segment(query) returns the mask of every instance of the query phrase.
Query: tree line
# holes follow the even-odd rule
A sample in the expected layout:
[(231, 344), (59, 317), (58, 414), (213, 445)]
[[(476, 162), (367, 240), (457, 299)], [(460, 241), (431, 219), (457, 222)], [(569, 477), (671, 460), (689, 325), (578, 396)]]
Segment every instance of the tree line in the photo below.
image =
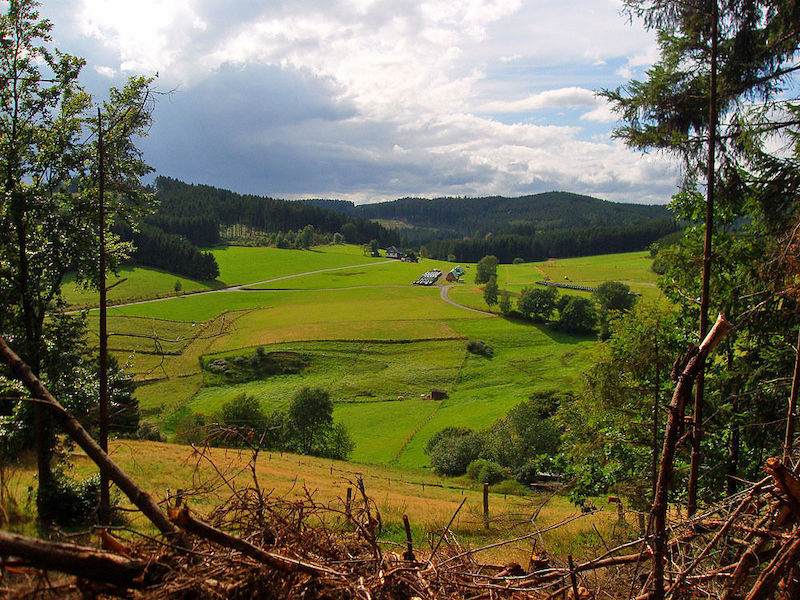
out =
[(626, 226), (596, 227), (545, 231), (529, 234), (516, 233), (506, 234), (490, 234), (479, 238), (434, 240), (425, 244), (426, 255), (432, 258), (465, 262), (476, 262), (486, 255), (496, 256), (502, 263), (510, 263), (519, 258), (528, 261), (538, 261), (553, 257), (565, 258), (569, 257), (634, 251), (647, 249), (652, 243), (668, 234), (678, 230), (679, 225), (673, 218)]
[(133, 256), (137, 263), (162, 269), (171, 272), (202, 280), (213, 280), (219, 276), (219, 268), (215, 258), (210, 252), (201, 251), (196, 245), (181, 235), (166, 232), (144, 220), (136, 229), (122, 225), (115, 229), (122, 239), (131, 241), (135, 248)]

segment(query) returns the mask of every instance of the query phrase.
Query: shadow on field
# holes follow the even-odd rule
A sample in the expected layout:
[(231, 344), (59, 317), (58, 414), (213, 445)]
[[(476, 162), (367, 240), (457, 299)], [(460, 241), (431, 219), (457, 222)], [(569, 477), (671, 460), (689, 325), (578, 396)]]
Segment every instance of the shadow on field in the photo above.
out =
[(524, 317), (518, 312), (514, 311), (508, 315), (497, 315), (501, 318), (511, 323), (525, 327), (534, 328), (554, 341), (561, 344), (576, 344), (587, 341), (593, 341), (597, 339), (597, 334), (580, 334), (561, 331), (554, 329), (555, 323), (543, 323), (533, 321)]

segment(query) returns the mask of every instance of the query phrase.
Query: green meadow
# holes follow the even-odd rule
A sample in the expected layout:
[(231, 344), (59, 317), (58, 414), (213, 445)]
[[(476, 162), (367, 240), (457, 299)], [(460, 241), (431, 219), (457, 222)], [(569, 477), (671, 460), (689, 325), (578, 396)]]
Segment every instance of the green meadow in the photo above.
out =
[[(606, 281), (619, 281), (630, 286), (632, 290), (648, 297), (655, 297), (660, 294), (656, 284), (657, 276), (650, 268), (652, 260), (648, 251), (563, 259), (553, 259), (546, 261), (516, 265), (498, 265), (498, 284), (501, 288), (518, 292), (524, 287), (531, 286), (548, 276), (553, 282), (594, 287)], [(571, 293), (566, 290), (558, 290), (565, 293)]]
[[(108, 294), (109, 302), (113, 304), (176, 296), (259, 282), (293, 275), (311, 270), (330, 269), (379, 262), (383, 259), (364, 257), (360, 247), (349, 245), (335, 245), (306, 250), (225, 246), (210, 249), (220, 267), (220, 275), (215, 281), (200, 281), (165, 272), (157, 269), (128, 266), (121, 267), (116, 275), (109, 278), (108, 285), (113, 287)], [(75, 308), (91, 307), (98, 304), (96, 291), (86, 289), (76, 284), (73, 276), (66, 277), (62, 292), (66, 303)], [(175, 293), (175, 281), (181, 282), (181, 293)]]
[[(422, 469), (428, 463), (423, 447), (433, 433), (450, 425), (484, 428), (537, 390), (574, 388), (589, 363), (595, 339), (559, 333), (545, 326), (502, 318), (487, 309), (480, 289), (469, 281), (423, 287), (410, 285), (420, 274), (435, 267), (446, 273), (452, 264), (422, 259), (418, 264), (367, 258), (354, 246), (332, 246), (307, 251), (233, 247), (212, 249), (221, 267), (220, 278), (189, 294), (174, 295), (174, 276), (139, 267), (125, 272), (128, 280), (117, 288), (119, 305), (110, 309), (111, 348), (139, 382), (136, 392), (143, 414), (170, 434), (186, 413), (215, 414), (225, 402), (244, 392), (257, 398), (266, 411), (284, 409), (297, 389), (307, 386), (326, 388), (335, 402), (334, 417), (347, 426), (356, 444), (352, 461)], [(593, 286), (608, 280), (621, 280), (646, 296), (658, 294), (647, 253), (615, 255), (498, 266), (499, 287), (516, 292), (549, 274), (551, 280)], [(304, 357), (300, 371), (227, 384), (204, 367), (213, 359), (251, 356), (259, 346), (266, 352), (285, 352)], [(470, 354), (465, 347), (468, 340), (482, 340), (494, 348), (493, 358)], [(151, 294), (162, 299), (125, 305), (125, 292), (143, 295)], [(427, 397), (433, 387), (447, 391), (447, 398), (438, 402)], [(460, 307), (444, 302), (441, 286), (448, 285), (448, 297)], [(96, 310), (89, 313), (90, 328), (96, 332)], [(465, 265), (468, 279), (474, 277), (474, 265)], [(75, 304), (88, 301), (73, 290)]]

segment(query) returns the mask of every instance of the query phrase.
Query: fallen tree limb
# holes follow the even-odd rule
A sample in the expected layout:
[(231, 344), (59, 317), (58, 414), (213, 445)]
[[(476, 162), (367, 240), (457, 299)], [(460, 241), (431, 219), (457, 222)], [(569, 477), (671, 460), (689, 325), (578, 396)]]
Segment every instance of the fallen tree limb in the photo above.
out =
[(800, 558), (800, 539), (797, 539), (790, 544), (787, 543), (764, 570), (746, 597), (746, 600), (761, 600), (770, 597), (774, 591), (779, 581)]
[(781, 491), (786, 495), (789, 506), (795, 514), (796, 518), (800, 519), (800, 479), (777, 458), (769, 458), (765, 464), (765, 470), (775, 481)]
[[(723, 595), (721, 600), (731, 600), (736, 597), (737, 593), (748, 577), (751, 570), (759, 564), (761, 560), (760, 553), (772, 536), (767, 534), (759, 534), (751, 545), (745, 551), (742, 555)], [(777, 530), (784, 526), (790, 519), (793, 513), (788, 506), (784, 505), (775, 509), (776, 513), (772, 523), (771, 529)]]
[(763, 486), (764, 482), (754, 485), (745, 499), (741, 501), (739, 505), (700, 553), (685, 569), (678, 573), (674, 581), (667, 591), (668, 595), (681, 586), (684, 580), (700, 563), (703, 559), (714, 548), (716, 544), (727, 532), (735, 522), (741, 513), (750, 506), (753, 499)]
[(82, 577), (90, 580), (113, 584), (122, 587), (142, 587), (150, 583), (147, 578), (149, 562), (130, 558), (107, 552), (99, 551), (93, 548), (66, 543), (53, 542), (0, 531), (0, 554), (3, 558), (16, 557), (40, 569), (57, 571)]
[(287, 557), (263, 550), (241, 538), (232, 535), (215, 528), (194, 518), (190, 515), (188, 507), (170, 508), (169, 517), (173, 523), (189, 533), (210, 541), (224, 547), (234, 549), (242, 554), (282, 572), (294, 572), (298, 571), (317, 576), (325, 575), (330, 576), (344, 577), (343, 573), (334, 570), (320, 565)]
[(680, 365), (676, 361), (675, 372), (677, 382), (669, 407), (669, 414), (662, 452), (658, 480), (651, 513), (654, 526), (653, 559), (652, 579), (654, 586), (651, 596), (654, 600), (663, 600), (665, 595), (664, 580), (664, 565), (667, 543), (666, 518), (668, 493), (673, 474), (673, 464), (680, 428), (683, 423), (685, 404), (690, 398), (695, 380), (702, 368), (706, 358), (731, 328), (731, 324), (720, 314), (711, 330), (698, 348), (690, 348)]
[(142, 513), (165, 535), (178, 535), (178, 529), (173, 525), (151, 497), (114, 463), (71, 413), (64, 408), (33, 373), (28, 365), (9, 347), (4, 338), (0, 335), (0, 358), (11, 370), (15, 378), (22, 382), (34, 398), (50, 406), (53, 410), (54, 418), (63, 429), (86, 453), (89, 457), (119, 488)]

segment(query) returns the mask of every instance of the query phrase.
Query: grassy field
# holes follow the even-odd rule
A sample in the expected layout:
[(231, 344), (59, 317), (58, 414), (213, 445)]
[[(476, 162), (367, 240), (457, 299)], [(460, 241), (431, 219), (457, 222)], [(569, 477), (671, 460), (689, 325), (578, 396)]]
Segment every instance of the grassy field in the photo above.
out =
[[(360, 247), (349, 245), (336, 245), (316, 248), (312, 250), (296, 250), (271, 248), (221, 247), (210, 249), (220, 267), (220, 275), (215, 281), (200, 281), (150, 268), (123, 266), (117, 275), (109, 278), (108, 285), (115, 285), (108, 293), (109, 303), (129, 302), (187, 294), (258, 282), (296, 274), (309, 270), (328, 269), (377, 262), (382, 260), (363, 256)], [(66, 277), (62, 295), (69, 306), (78, 308), (98, 306), (97, 291), (85, 289), (75, 283), (73, 275)], [(176, 280), (181, 283), (181, 292), (177, 295), (174, 288)]]
[[(619, 281), (630, 286), (632, 290), (648, 297), (657, 297), (660, 293), (656, 285), (657, 276), (650, 268), (652, 260), (648, 251), (630, 253), (561, 259), (552, 259), (547, 261), (517, 265), (498, 265), (498, 284), (501, 288), (517, 292), (523, 288), (531, 286), (549, 276), (551, 281), (593, 287), (607, 281)], [(565, 289), (558, 292), (570, 293)]]
[[(494, 488), (489, 499), (491, 526), (489, 531), (484, 530), (482, 519), (482, 491), (459, 480), (446, 480), (427, 473), (384, 466), (369, 466), (280, 453), (262, 453), (256, 463), (256, 473), (262, 488), (270, 490), (274, 497), (298, 499), (310, 492), (317, 501), (338, 504), (359, 476), (363, 478), (368, 496), (376, 502), (384, 524), (383, 540), (403, 541), (402, 514), (409, 515), (416, 548), (428, 548), (427, 533), (443, 528), (465, 497), (466, 503), (453, 522), (452, 530), (466, 544), (473, 547), (530, 533), (577, 516), (581, 513), (563, 497), (506, 495)], [(236, 450), (205, 449), (203, 458), (188, 446), (136, 441), (111, 441), (110, 455), (120, 467), (158, 500), (166, 499), (168, 490), (185, 489), (190, 506), (201, 513), (210, 511), (228, 496), (228, 489), (221, 482), (217, 471), (241, 487), (252, 481), (248, 463), (250, 453)], [(630, 533), (629, 526), (617, 524), (615, 508), (598, 499), (597, 503), (603, 510), (536, 537), (537, 548), (543, 546), (552, 554), (563, 556), (573, 554), (577, 559), (602, 553), (602, 543), (611, 543)], [(526, 565), (534, 542), (530, 539), (480, 554), (477, 559), (501, 564), (514, 560)], [(9, 490), (23, 505), (27, 487), (34, 485), (35, 462), (32, 456), (7, 474)], [(81, 478), (96, 474), (96, 468), (83, 453), (76, 452), (70, 457), (74, 466), (71, 476)], [(146, 531), (150, 527), (138, 514), (132, 524)], [(544, 504), (534, 524), (529, 518)], [(123, 496), (122, 506), (131, 506)]]
[[(117, 299), (124, 300), (125, 285), (132, 285), (139, 293), (166, 294), (167, 299), (111, 308), (111, 346), (119, 360), (128, 364), (140, 384), (136, 393), (144, 414), (170, 432), (187, 411), (211, 415), (225, 402), (242, 392), (256, 396), (267, 411), (284, 408), (296, 390), (306, 385), (328, 389), (335, 402), (334, 417), (348, 427), (356, 444), (353, 460), (417, 468), (428, 465), (423, 446), (431, 435), (448, 424), (484, 428), (537, 390), (574, 388), (587, 365), (594, 339), (559, 333), (547, 327), (505, 319), (489, 313), (479, 288), (467, 282), (449, 288), (449, 299), (482, 312), (468, 311), (442, 301), (439, 286), (415, 287), (409, 283), (434, 266), (446, 273), (451, 264), (427, 260), (414, 264), (365, 258), (358, 247), (334, 246), (307, 251), (248, 248), (213, 249), (222, 270), (217, 286), (242, 285), (251, 288), (174, 296), (174, 279), (162, 280), (147, 269), (132, 270)], [(516, 292), (549, 274), (551, 280), (594, 286), (605, 280), (622, 280), (645, 295), (658, 294), (647, 253), (628, 254), (498, 266), (500, 287)], [(243, 355), (260, 346), (267, 351), (287, 350), (308, 356), (309, 366), (300, 372), (230, 385), (206, 385), (200, 357)], [(483, 340), (495, 349), (492, 360), (466, 352), (467, 340)], [(444, 401), (431, 401), (420, 397), (435, 387), (448, 391)], [(474, 266), (467, 265), (466, 279), (473, 278)], [(94, 330), (96, 319), (92, 311), (89, 318)]]

